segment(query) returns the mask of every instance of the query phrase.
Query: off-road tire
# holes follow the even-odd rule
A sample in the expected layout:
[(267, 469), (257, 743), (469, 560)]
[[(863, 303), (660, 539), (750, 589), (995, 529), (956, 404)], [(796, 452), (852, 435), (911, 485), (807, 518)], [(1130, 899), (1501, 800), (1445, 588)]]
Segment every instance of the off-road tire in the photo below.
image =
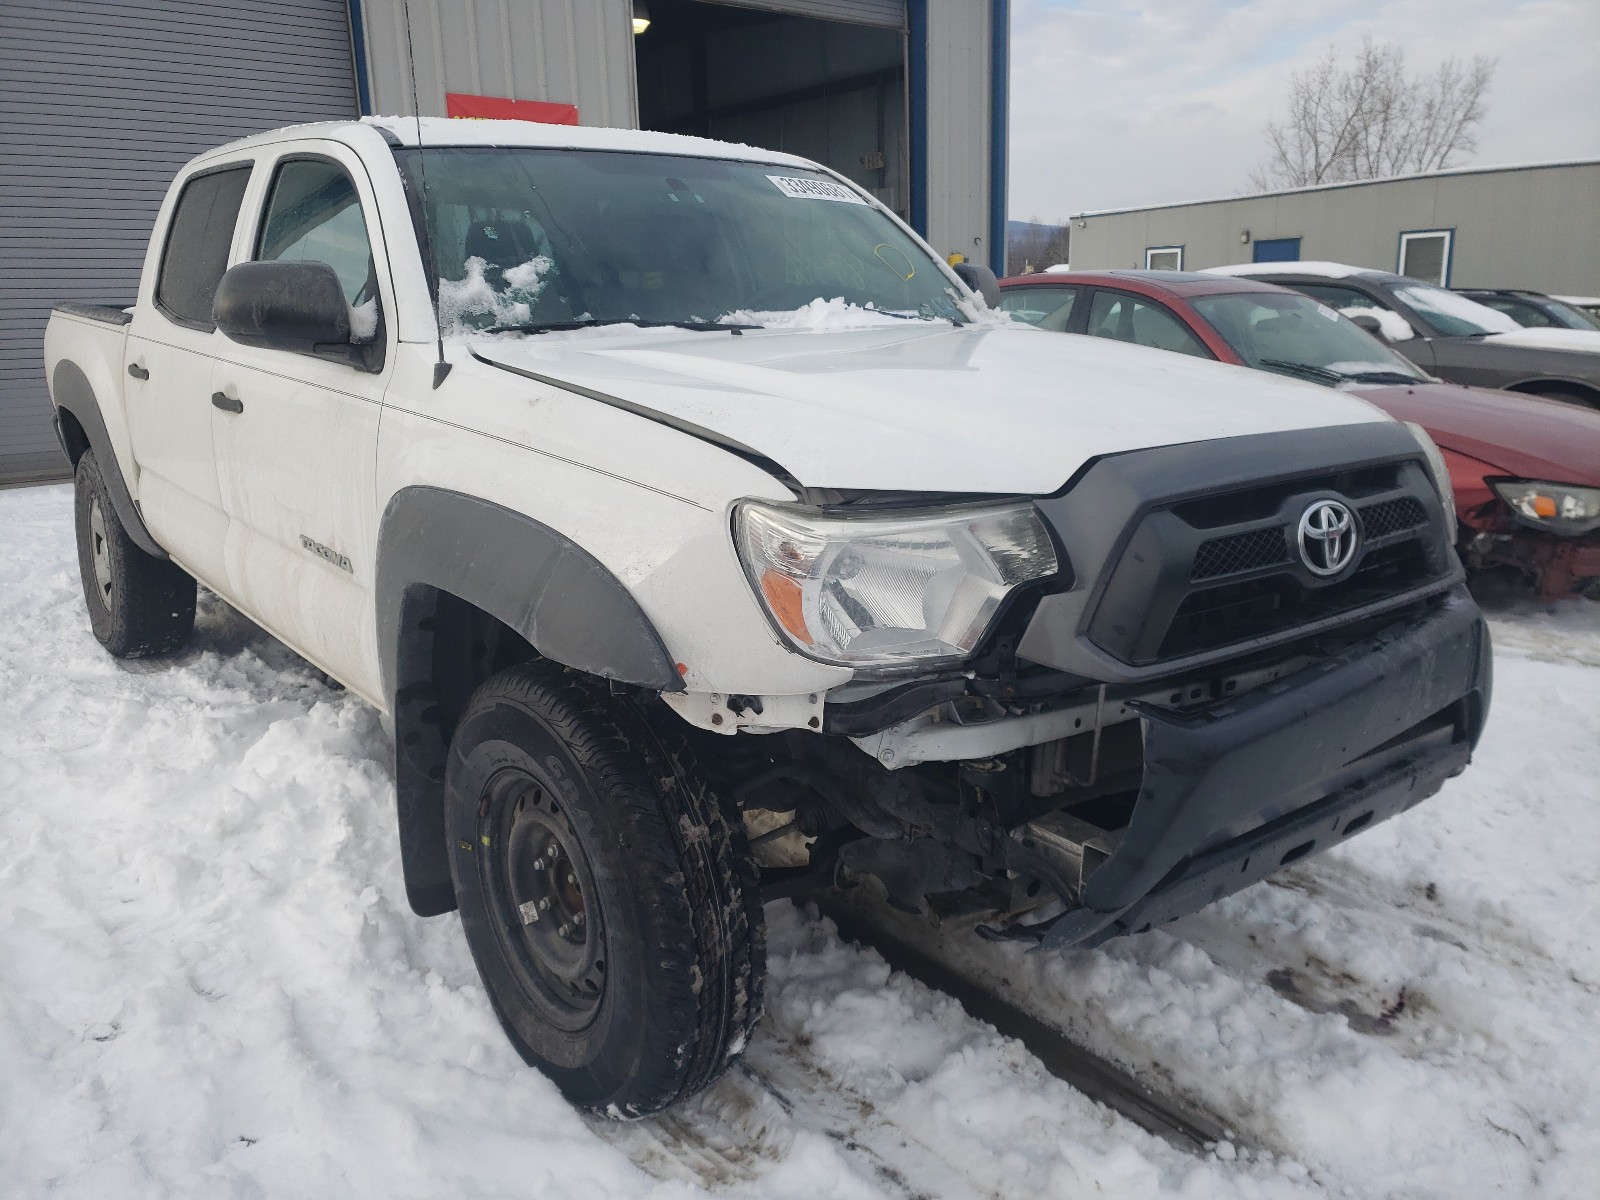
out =
[(573, 1104), (613, 1117), (646, 1116), (708, 1086), (736, 1059), (760, 1016), (766, 945), (758, 875), (738, 814), (709, 789), (670, 713), (650, 713), (641, 701), (612, 695), (607, 685), (538, 661), (509, 669), (479, 687), (453, 732), (446, 774), (447, 833), (454, 885), (466, 937), (502, 1028), (525, 1061), (549, 1076)]
[(80, 573), (94, 637), (117, 658), (134, 658), (169, 653), (182, 647), (193, 632), (197, 590), (195, 580), (174, 563), (149, 555), (131, 540), (117, 514), (93, 451), (82, 454), (75, 468), (75, 526)]

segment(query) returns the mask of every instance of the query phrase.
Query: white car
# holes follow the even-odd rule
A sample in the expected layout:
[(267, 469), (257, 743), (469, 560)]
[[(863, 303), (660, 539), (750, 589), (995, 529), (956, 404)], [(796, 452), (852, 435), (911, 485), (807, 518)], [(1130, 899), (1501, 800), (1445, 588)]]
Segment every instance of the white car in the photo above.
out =
[(290, 128), (229, 144), (186, 165), (163, 204), (133, 304), (58, 306), (46, 331), (46, 365), (63, 448), (75, 464), (80, 561), (92, 631), (113, 655), (166, 654), (192, 633), (197, 579), (393, 719), (400, 848), (411, 905), (424, 917), (457, 909), (495, 1010), (515, 1047), (582, 1106), (619, 1116), (652, 1112), (706, 1085), (738, 1055), (762, 1009), (763, 898), (872, 877), (900, 907), (980, 916), (990, 934), (1058, 947), (1090, 945), (1178, 917), (1414, 804), (1466, 765), (1487, 713), (1489, 644), (1449, 543), (1447, 486), (1431, 442), (1350, 395), (1111, 342), (1049, 337), (992, 313), (966, 282), (868, 193), (812, 163), (766, 151), (662, 135), (486, 121), (370, 121)]

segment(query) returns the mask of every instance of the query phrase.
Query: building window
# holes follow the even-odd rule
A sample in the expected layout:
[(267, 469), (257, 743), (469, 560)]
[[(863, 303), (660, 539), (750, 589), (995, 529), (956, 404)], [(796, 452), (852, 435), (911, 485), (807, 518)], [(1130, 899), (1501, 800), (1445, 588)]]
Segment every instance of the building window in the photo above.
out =
[(1181, 271), (1183, 267), (1183, 246), (1165, 246), (1147, 248), (1145, 255), (1145, 270)]
[(1453, 242), (1453, 229), (1403, 232), (1400, 236), (1397, 270), (1399, 274), (1448, 288)]

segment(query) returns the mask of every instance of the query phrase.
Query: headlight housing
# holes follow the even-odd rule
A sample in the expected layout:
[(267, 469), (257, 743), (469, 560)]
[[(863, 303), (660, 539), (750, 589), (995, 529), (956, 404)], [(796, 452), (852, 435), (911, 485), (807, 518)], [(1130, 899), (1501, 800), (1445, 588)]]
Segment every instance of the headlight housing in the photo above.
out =
[(1041, 518), (1031, 503), (866, 517), (828, 515), (805, 507), (746, 501), (735, 511), (737, 548), (752, 586), (777, 629), (795, 650), (819, 661), (862, 668), (924, 667), (961, 661), (975, 650), (1005, 599), (1020, 585), (1056, 574), (1059, 567), (1057, 551)]
[(1405, 422), (1406, 426), (1423, 451), (1436, 489), (1440, 497), (1447, 525), (1450, 542), (1454, 546), (1458, 533), (1458, 524), (1454, 494), (1448, 467), (1439, 448), (1423, 426), (1415, 422)]
[(1509, 506), (1516, 517), (1524, 523), (1547, 532), (1569, 535), (1578, 535), (1600, 528), (1600, 488), (1580, 487), (1542, 481), (1516, 480), (1503, 480), (1492, 483), (1495, 491)]

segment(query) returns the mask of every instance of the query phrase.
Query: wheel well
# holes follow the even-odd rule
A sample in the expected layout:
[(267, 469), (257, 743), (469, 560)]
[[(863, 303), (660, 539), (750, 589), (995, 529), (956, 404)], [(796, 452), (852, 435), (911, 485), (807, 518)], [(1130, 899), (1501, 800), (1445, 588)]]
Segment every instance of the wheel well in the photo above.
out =
[(74, 467), (90, 447), (89, 439), (77, 417), (69, 409), (57, 407), (56, 411), (61, 433), (61, 439), (70, 461)]
[(525, 638), (488, 612), (446, 591), (426, 584), (405, 588), (401, 603), (393, 707), (397, 801), (403, 867), (410, 904), (420, 916), (440, 915), (456, 908), (445, 839), (443, 802), (446, 757), (453, 732), (474, 692), (485, 680), (511, 666), (540, 656)]
[(1600, 406), (1600, 392), (1588, 385), (1567, 380), (1554, 379), (1524, 381), (1507, 387), (1506, 390), (1525, 394), (1544, 395), (1555, 393), (1579, 397), (1592, 406)]

